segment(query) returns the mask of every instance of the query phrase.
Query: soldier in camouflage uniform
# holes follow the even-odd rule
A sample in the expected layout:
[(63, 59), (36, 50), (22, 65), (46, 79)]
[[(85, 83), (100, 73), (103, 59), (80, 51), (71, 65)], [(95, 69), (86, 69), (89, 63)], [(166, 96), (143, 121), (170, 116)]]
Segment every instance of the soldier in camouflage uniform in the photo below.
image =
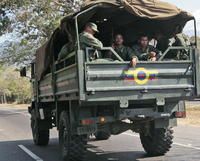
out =
[[(80, 46), (83, 51), (84, 49), (85, 51), (86, 47), (91, 47), (97, 49), (101, 49), (103, 46), (102, 42), (98, 40), (98, 39), (94, 37), (94, 34), (97, 32), (99, 32), (97, 28), (97, 25), (93, 23), (89, 22), (90, 23), (86, 24), (84, 31), (80, 34)], [(76, 43), (74, 41), (70, 41), (70, 42), (64, 45), (59, 54), (58, 59), (59, 60), (64, 58), (70, 53), (75, 50)]]
[(68, 43), (63, 46), (58, 56), (58, 60), (60, 60), (66, 57), (67, 55), (75, 50), (75, 42), (73, 41), (69, 41)]
[(80, 34), (80, 45), (82, 50), (83, 48), (83, 50), (87, 47), (91, 47), (97, 49), (102, 49), (103, 45), (101, 41), (94, 37), (94, 34), (97, 32), (99, 32), (97, 28), (97, 25), (93, 23), (92, 24), (91, 22), (87, 24), (84, 31)]
[[(112, 47), (119, 56), (125, 61), (131, 61), (131, 65), (134, 66), (136, 65), (138, 60), (136, 54), (135, 56), (131, 48), (123, 45), (124, 41), (124, 39), (122, 35), (120, 34), (116, 34), (114, 38), (114, 45), (113, 43)], [(107, 56), (105, 57), (110, 58), (114, 60), (117, 60), (116, 56), (113, 54), (111, 53), (113, 52), (109, 52)]]
[[(175, 38), (175, 42), (174, 42), (173, 46), (178, 46), (187, 47), (191, 45), (189, 38), (190, 37), (188, 37), (182, 33), (178, 33), (180, 34), (176, 34)], [(176, 59), (179, 60), (185, 60), (189, 59), (189, 53), (187, 49), (180, 49), (182, 50), (177, 50), (176, 53)]]
[[(191, 45), (189, 38), (190, 37), (188, 37), (182, 33), (178, 33), (180, 34), (176, 34), (173, 38), (169, 39), (165, 39), (167, 38), (158, 41), (157, 48), (162, 51), (165, 52), (163, 51), (167, 50), (167, 48), (172, 46), (177, 47), (175, 46), (182, 47), (187, 47)], [(175, 50), (171, 50), (166, 54), (165, 59), (168, 60), (168, 59), (171, 60), (185, 60), (189, 59), (189, 57), (188, 53), (189, 53), (187, 49), (181, 49), (177, 50), (173, 49)]]
[(135, 55), (137, 56), (139, 60), (144, 61), (157, 61), (162, 55), (161, 51), (160, 51), (154, 47), (150, 45), (149, 44), (149, 40), (148, 36), (144, 36), (146, 35), (142, 36), (141, 36), (138, 41), (138, 44), (133, 46), (132, 48)]
[[(175, 34), (173, 38), (169, 39), (169, 46), (176, 46), (187, 47), (191, 45), (189, 38), (190, 37), (188, 37), (182, 33), (183, 31), (183, 26), (177, 25), (175, 28)], [(189, 59), (189, 53), (187, 49), (181, 49), (179, 50), (171, 50), (167, 56), (172, 59), (177, 60), (185, 60)]]

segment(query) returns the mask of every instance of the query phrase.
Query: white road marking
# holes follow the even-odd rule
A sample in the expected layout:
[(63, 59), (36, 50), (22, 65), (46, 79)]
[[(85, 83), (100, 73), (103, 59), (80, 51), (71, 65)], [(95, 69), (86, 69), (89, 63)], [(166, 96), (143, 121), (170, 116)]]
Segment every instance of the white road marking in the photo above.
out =
[(19, 147), (31, 157), (35, 160), (38, 161), (44, 161), (36, 155), (24, 146), (22, 145), (18, 145), (18, 147)]
[(191, 145), (191, 144), (186, 145), (184, 144), (174, 142), (173, 144), (176, 145), (180, 146), (194, 149), (199, 150), (200, 150), (200, 147), (196, 147)]
[(137, 134), (125, 133), (122, 134), (127, 135), (137, 137), (139, 138), (139, 135)]
[(26, 113), (19, 113), (25, 116), (32, 116), (30, 114)]
[[(193, 144), (189, 144), (185, 145), (187, 144), (183, 144), (175, 142), (172, 144), (176, 145), (188, 148), (191, 148), (196, 150), (200, 150), (200, 147), (197, 147), (191, 145)], [(139, 137), (139, 135), (135, 134), (128, 133), (124, 133), (122, 134), (136, 137), (140, 138)]]

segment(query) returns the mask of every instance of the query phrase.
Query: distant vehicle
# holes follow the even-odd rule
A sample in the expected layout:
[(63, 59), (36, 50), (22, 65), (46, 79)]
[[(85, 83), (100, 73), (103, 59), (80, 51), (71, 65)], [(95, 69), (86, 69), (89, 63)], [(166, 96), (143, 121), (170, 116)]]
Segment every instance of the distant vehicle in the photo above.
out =
[[(184, 100), (188, 100), (196, 97), (200, 94), (199, 56), (196, 44), (186, 47), (179, 46), (169, 47), (160, 59), (156, 62), (140, 61), (135, 68), (130, 66), (128, 62), (124, 61), (111, 47), (104, 47), (100, 53), (105, 54), (110, 50), (118, 59), (118, 61), (111, 61), (98, 57), (96, 49), (88, 48), (84, 51), (80, 49), (79, 34), (84, 26), (88, 22), (93, 22), (98, 25), (100, 32), (97, 36), (106, 46), (110, 46), (110, 41), (114, 33), (123, 33), (126, 40), (127, 45), (134, 44), (139, 34), (144, 32), (150, 35), (159, 31), (167, 38), (173, 37), (176, 33), (175, 29), (177, 25), (183, 28), (188, 21), (193, 20), (194, 24), (195, 35), (196, 37), (196, 26), (195, 18), (187, 12), (178, 9), (174, 6), (163, 2), (157, 1), (137, 0), (133, 1), (117, 0), (88, 0), (83, 5), (80, 11), (63, 19), (59, 27), (55, 30), (50, 39), (36, 52), (36, 60), (31, 64), (32, 68), (31, 81), (33, 89), (32, 105), (28, 108), (31, 115), (31, 125), (34, 143), (43, 146), (48, 144), (49, 140), (49, 130), (56, 126), (59, 133), (59, 140), (63, 161), (75, 161), (84, 160), (86, 152), (87, 139), (91, 134), (95, 134), (96, 138), (102, 140), (106, 140), (112, 135), (117, 135), (129, 130), (140, 134), (141, 142), (147, 154), (152, 156), (163, 155), (171, 148), (173, 136), (172, 128), (177, 125), (177, 118), (186, 118), (186, 113)], [(70, 33), (76, 39), (77, 45), (76, 50), (63, 59), (58, 61), (57, 58), (62, 46), (69, 41), (66, 32)], [(167, 60), (164, 58), (169, 52), (175, 50), (187, 50), (189, 56), (187, 60)], [(21, 70), (21, 76), (26, 76), (26, 69)]]

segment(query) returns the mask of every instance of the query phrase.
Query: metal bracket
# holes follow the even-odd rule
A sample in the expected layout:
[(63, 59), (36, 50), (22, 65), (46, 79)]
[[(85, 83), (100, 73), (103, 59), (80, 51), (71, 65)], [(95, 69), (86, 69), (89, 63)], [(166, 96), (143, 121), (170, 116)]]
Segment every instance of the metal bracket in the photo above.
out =
[(156, 98), (156, 105), (159, 106), (164, 106), (165, 104), (165, 99), (160, 97), (161, 98)]
[(129, 101), (126, 99), (121, 99), (120, 102), (120, 107), (123, 108), (128, 108), (129, 104)]

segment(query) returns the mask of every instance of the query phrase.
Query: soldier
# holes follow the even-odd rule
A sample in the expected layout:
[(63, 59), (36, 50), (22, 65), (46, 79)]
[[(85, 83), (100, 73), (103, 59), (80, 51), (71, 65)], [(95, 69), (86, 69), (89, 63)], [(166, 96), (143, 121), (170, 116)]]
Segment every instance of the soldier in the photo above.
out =
[[(80, 35), (80, 45), (81, 49), (85, 50), (87, 46), (88, 47), (91, 47), (97, 49), (101, 49), (103, 46), (102, 42), (98, 40), (98, 39), (94, 37), (94, 34), (97, 32), (99, 32), (97, 28), (97, 25), (93, 23), (89, 22), (90, 23), (87, 23), (84, 30)], [(71, 52), (75, 50), (75, 45), (74, 40), (73, 42), (70, 38), (70, 41), (66, 44), (64, 45), (59, 54), (58, 59), (59, 60), (64, 58)]]
[(148, 36), (144, 35), (145, 36), (141, 36), (138, 41), (138, 44), (133, 46), (132, 48), (134, 52), (134, 53), (138, 58), (139, 60), (146, 61), (156, 61), (160, 58), (162, 54), (159, 50), (154, 47), (150, 45), (149, 44), (149, 40)]
[(71, 34), (67, 31), (67, 34), (69, 42), (62, 47), (58, 55), (58, 60), (60, 60), (66, 57), (67, 55), (75, 50), (75, 42)]
[(177, 43), (177, 46), (181, 46), (186, 47), (191, 45), (191, 44), (190, 40), (188, 36), (182, 33), (178, 33), (180, 34), (176, 34), (175, 38), (176, 42), (174, 43)]
[(101, 41), (94, 37), (94, 34), (97, 32), (99, 32), (96, 24), (90, 22), (88, 23), (87, 23), (84, 30), (80, 35), (80, 46), (82, 50), (83, 48), (83, 50), (87, 47), (91, 47), (97, 49), (102, 49), (103, 47), (103, 45)]
[[(157, 45), (157, 49), (161, 50), (163, 53), (168, 47), (175, 46), (173, 47), (178, 46), (187, 47), (191, 45), (189, 38), (190, 37), (188, 37), (182, 33), (183, 29), (183, 27), (179, 25), (175, 27), (174, 35), (175, 36), (167, 40), (167, 38), (159, 40)], [(166, 54), (165, 59), (176, 60), (185, 60), (189, 59), (188, 49), (181, 49), (177, 50), (177, 49), (175, 50), (171, 50)]]
[[(169, 46), (176, 46), (187, 47), (191, 45), (189, 38), (190, 37), (188, 37), (182, 33), (183, 31), (183, 26), (177, 25), (175, 28), (175, 34), (173, 38), (169, 39), (170, 43)], [(171, 53), (167, 55), (169, 59), (170, 58), (176, 60), (185, 60), (189, 59), (189, 54), (187, 49), (182, 49), (178, 50), (172, 50), (168, 53)]]
[[(173, 46), (178, 46), (187, 47), (191, 45), (189, 38), (190, 37), (188, 37), (182, 33), (178, 33), (180, 34), (176, 34), (175, 38), (175, 42), (174, 42)], [(189, 59), (189, 53), (187, 49), (179, 49), (181, 50), (177, 50), (175, 51), (176, 57), (175, 59), (180, 60), (185, 60)]]
[(58, 56), (58, 60), (60, 60), (66, 57), (67, 55), (75, 50), (75, 43), (72, 41), (70, 41), (70, 42), (64, 45), (61, 50)]
[[(113, 43), (112, 47), (121, 58), (125, 61), (131, 61), (131, 66), (136, 66), (137, 62), (138, 61), (137, 56), (135, 56), (131, 48), (128, 47), (123, 45), (124, 41), (124, 39), (122, 35), (123, 34), (116, 34), (114, 38), (114, 45)], [(108, 57), (114, 60), (118, 59), (111, 53), (113, 52), (109, 52)]]

